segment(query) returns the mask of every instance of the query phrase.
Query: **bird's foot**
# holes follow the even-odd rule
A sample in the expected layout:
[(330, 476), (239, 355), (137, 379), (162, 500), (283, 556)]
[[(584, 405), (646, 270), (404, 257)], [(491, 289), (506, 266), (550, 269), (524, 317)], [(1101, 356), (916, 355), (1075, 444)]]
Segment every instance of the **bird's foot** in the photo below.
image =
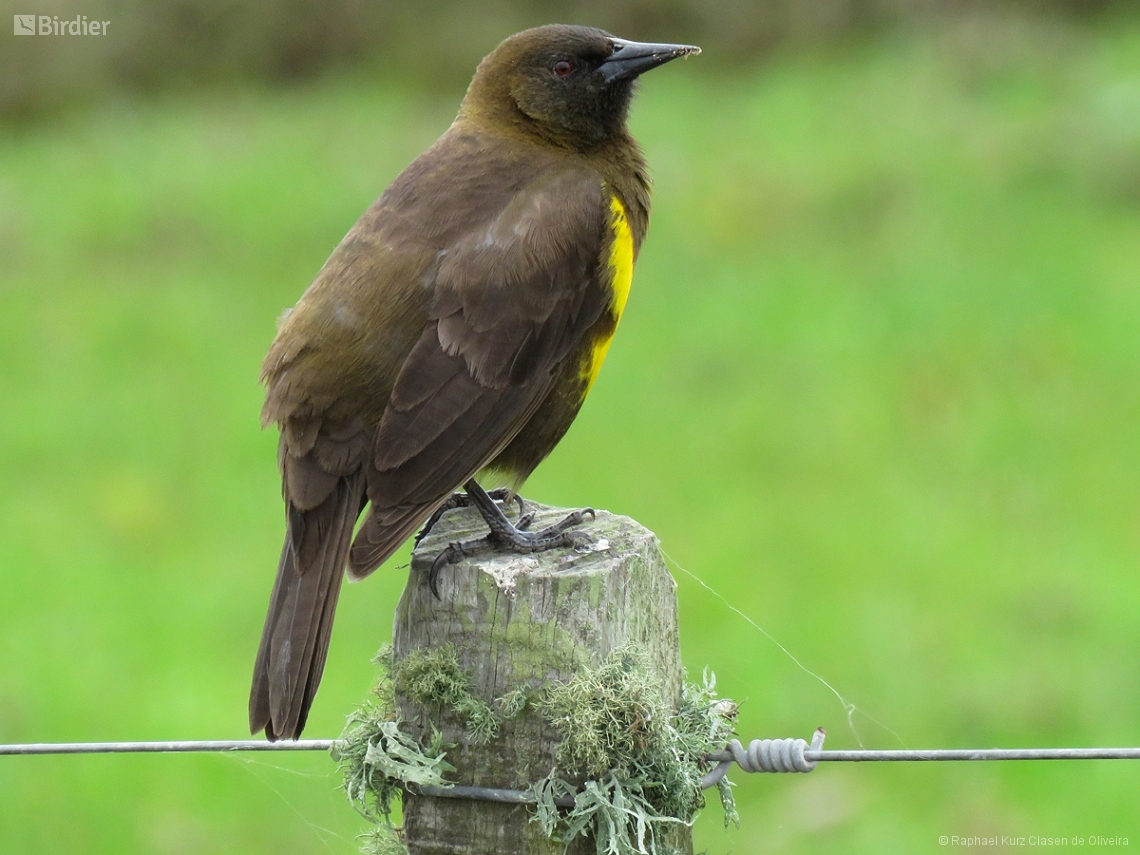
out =
[[(435, 525), (445, 513), (456, 508), (469, 507), (474, 503), (467, 493), (453, 493), (430, 517), (415, 537), (413, 545), (417, 546), (427, 536)], [(487, 495), (496, 502), (504, 505), (512, 499), (518, 504), (520, 519), (517, 527), (524, 528), (523, 522), (527, 519), (524, 514), (525, 508), (523, 498), (506, 487), (490, 490)]]
[(510, 522), (492, 497), (473, 480), (465, 485), (469, 502), (477, 507), (490, 528), (490, 532), (484, 537), (449, 544), (434, 561), (429, 574), (428, 582), (433, 595), (439, 600), (438, 577), (444, 567), (457, 563), (464, 558), (487, 553), (501, 546), (523, 554), (535, 553), (562, 546), (577, 547), (592, 541), (586, 532), (569, 530), (584, 522), (587, 517), (594, 519), (596, 514), (591, 507), (575, 511), (556, 523), (533, 532), (529, 530), (534, 520), (534, 512), (523, 514), (516, 525)]

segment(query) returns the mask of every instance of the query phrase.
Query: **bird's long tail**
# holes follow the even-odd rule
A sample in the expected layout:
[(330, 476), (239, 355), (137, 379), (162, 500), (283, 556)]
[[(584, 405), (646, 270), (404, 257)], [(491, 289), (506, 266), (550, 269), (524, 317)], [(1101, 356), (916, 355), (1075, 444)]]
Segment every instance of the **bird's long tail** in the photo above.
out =
[(362, 472), (341, 478), (330, 494), (317, 506), (304, 512), (289, 504), (287, 532), (256, 661), (249, 704), (250, 733), (265, 729), (269, 741), (299, 738), (323, 673), (336, 605), (345, 570), (355, 521), (360, 512), (363, 490)]

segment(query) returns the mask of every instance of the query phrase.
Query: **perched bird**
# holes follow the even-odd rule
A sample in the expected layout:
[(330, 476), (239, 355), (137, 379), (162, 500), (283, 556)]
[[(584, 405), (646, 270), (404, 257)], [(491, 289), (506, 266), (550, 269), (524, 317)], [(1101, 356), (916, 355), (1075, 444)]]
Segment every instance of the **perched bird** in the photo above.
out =
[(284, 317), (261, 370), (267, 394), (261, 420), (277, 423), (287, 531), (254, 671), (249, 708), (251, 733), (264, 729), (269, 740), (299, 737), (321, 678), (343, 572), (357, 579), (371, 573), (462, 487), (490, 524), (489, 537), (449, 548), (432, 569), (431, 586), (442, 566), (495, 544), (529, 552), (571, 542), (583, 511), (554, 526), (531, 533), (525, 517), (515, 526), (474, 478), (481, 470), (497, 470), (516, 489), (566, 432), (598, 374), (629, 294), (634, 262), (648, 225), (649, 193), (644, 160), (625, 123), (637, 75), (699, 48), (630, 42), (593, 28), (552, 24), (510, 36), (481, 62), (451, 127), (401, 174), (351, 229), (294, 308)]

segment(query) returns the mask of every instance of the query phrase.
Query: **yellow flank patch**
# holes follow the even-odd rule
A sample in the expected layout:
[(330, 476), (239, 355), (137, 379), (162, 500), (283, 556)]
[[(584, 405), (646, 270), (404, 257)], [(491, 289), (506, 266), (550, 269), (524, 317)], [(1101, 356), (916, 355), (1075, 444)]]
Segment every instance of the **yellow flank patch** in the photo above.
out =
[(633, 238), (624, 207), (615, 195), (611, 200), (612, 226), (614, 233), (614, 241), (610, 252), (609, 266), (612, 276), (613, 301), (610, 308), (616, 319), (620, 319), (627, 302), (632, 282), (634, 263), (634, 251)]
[[(618, 197), (613, 194), (610, 207), (613, 237), (608, 264), (612, 294), (610, 308), (615, 330), (626, 305), (631, 287), (634, 267), (634, 244), (625, 209)], [(586, 380), (586, 393), (590, 389), (600, 371), (612, 339), (612, 333), (608, 333), (596, 340), (589, 356), (583, 365), (583, 375)]]

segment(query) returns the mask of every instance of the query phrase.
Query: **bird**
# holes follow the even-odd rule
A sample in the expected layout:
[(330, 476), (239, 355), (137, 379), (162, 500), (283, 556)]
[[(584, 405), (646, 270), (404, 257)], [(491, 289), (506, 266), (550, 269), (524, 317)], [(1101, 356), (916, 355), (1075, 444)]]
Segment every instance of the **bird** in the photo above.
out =
[[(509, 499), (567, 431), (598, 375), (629, 294), (634, 264), (648, 227), (650, 184), (643, 155), (626, 124), (638, 75), (679, 57), (699, 53), (696, 46), (633, 42), (590, 27), (555, 24), (511, 35), (481, 61), (450, 127), (402, 172), (351, 228), (294, 307), (284, 314), (260, 372), (266, 391), (261, 424), (277, 424), (286, 533), (255, 664), (249, 703), (249, 728), (273, 741), (299, 738), (320, 683), (343, 576), (365, 578), (443, 507), (473, 502), (490, 526), (488, 538), (449, 546), (431, 568), (431, 589), (442, 568), (482, 549), (501, 546), (527, 552), (575, 542), (575, 527), (593, 513), (588, 508), (540, 531), (529, 531), (529, 516), (511, 523), (497, 501)], [(475, 476), (491, 471), (508, 482), (506, 491), (489, 496)]]

